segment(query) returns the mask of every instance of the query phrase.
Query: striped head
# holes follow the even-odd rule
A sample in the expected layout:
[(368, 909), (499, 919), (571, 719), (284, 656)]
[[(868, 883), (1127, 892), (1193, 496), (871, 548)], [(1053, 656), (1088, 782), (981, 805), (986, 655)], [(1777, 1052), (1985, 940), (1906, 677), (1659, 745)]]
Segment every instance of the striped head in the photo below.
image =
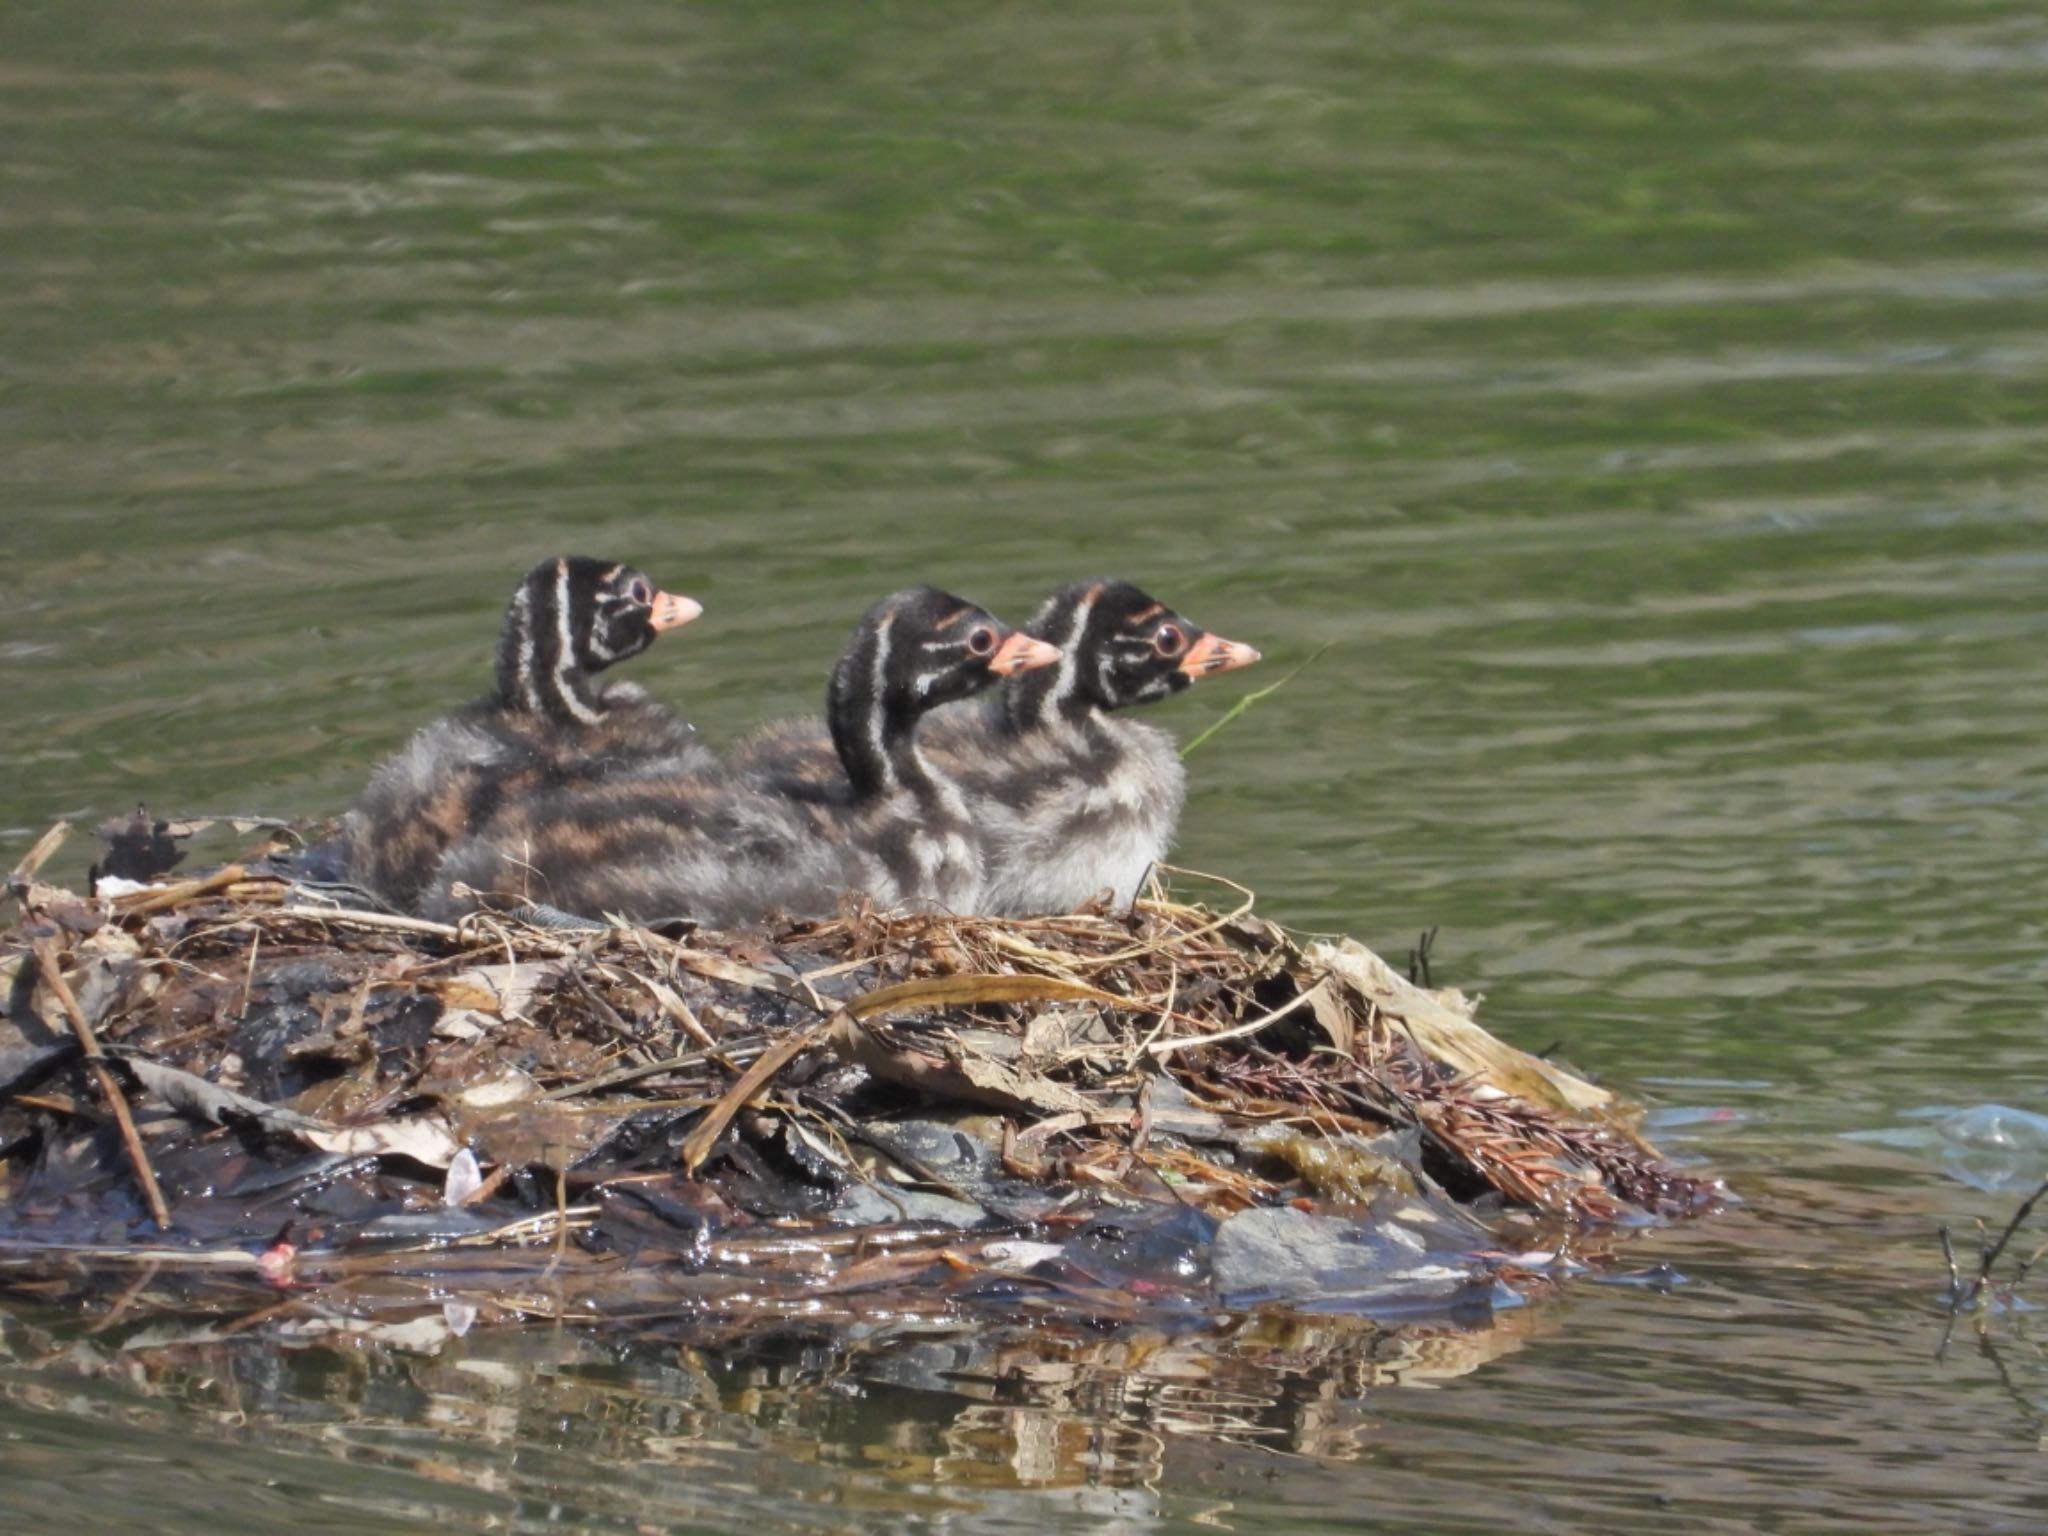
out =
[(504, 705), (560, 720), (595, 723), (604, 711), (590, 680), (606, 668), (646, 649), (661, 632), (689, 623), (701, 614), (701, 606), (690, 598), (659, 591), (641, 572), (620, 563), (566, 556), (545, 561), (530, 571), (513, 595), (501, 629), (497, 657), (498, 692)]
[(1151, 702), (1181, 691), (1198, 679), (1250, 665), (1261, 658), (1257, 650), (1206, 631), (1126, 581), (1101, 579), (1071, 583), (1055, 591), (1027, 623), (1026, 632), (1059, 648), (1059, 665), (1012, 684), (1007, 701), (1012, 722), (1023, 727)]
[(843, 766), (858, 794), (896, 786), (915, 770), (914, 732), (918, 719), (930, 710), (980, 691), (1002, 678), (1053, 665), (1060, 657), (1053, 647), (1007, 627), (981, 607), (926, 585), (894, 592), (868, 610), (834, 668), (828, 690), (827, 719)]

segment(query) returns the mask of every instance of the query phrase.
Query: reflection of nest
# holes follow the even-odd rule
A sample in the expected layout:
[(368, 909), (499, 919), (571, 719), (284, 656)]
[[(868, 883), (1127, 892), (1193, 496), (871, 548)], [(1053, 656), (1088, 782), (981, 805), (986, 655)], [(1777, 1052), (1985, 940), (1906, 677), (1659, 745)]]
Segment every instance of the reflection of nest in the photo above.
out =
[(1535, 1311), (1505, 1312), (1484, 1329), (1421, 1327), (1390, 1333), (1354, 1318), (1250, 1318), (1224, 1333), (1114, 1341), (1041, 1340), (996, 1362), (998, 1375), (951, 1374), (961, 1392), (988, 1400), (962, 1410), (947, 1437), (963, 1460), (987, 1462), (989, 1446), (1005, 1446), (1022, 1482), (1069, 1480), (1089, 1459), (1079, 1446), (1066, 1456), (1053, 1456), (1062, 1435), (1081, 1437), (1100, 1424), (1120, 1424), (1132, 1438), (1123, 1455), (1132, 1459), (1147, 1436), (1156, 1453), (1167, 1442), (1186, 1439), (1277, 1447), (1340, 1460), (1349, 1455), (1359, 1425), (1355, 1406), (1375, 1389), (1449, 1381), (1520, 1348), (1535, 1326)]
[[(1519, 1346), (1548, 1313), (1522, 1308), (1470, 1333), (1440, 1327), (1394, 1338), (1358, 1319), (1249, 1319), (1220, 1331), (1169, 1338), (1140, 1329), (1123, 1336), (980, 1321), (881, 1329), (860, 1344), (833, 1348), (780, 1336), (703, 1352), (656, 1344), (622, 1356), (612, 1340), (579, 1330), (556, 1335), (538, 1350), (534, 1334), (478, 1333), (431, 1356), (407, 1349), (284, 1349), (221, 1324), (131, 1320), (93, 1334), (7, 1320), (11, 1359), (0, 1375), (0, 1404), (117, 1425), (120, 1435), (174, 1434), (182, 1446), (211, 1439), (345, 1461), (374, 1488), (379, 1469), (416, 1468), (476, 1496), (547, 1501), (564, 1493), (662, 1529), (675, 1528), (678, 1500), (724, 1498), (738, 1455), (776, 1466), (778, 1479), (818, 1475), (820, 1496), (843, 1500), (850, 1466), (867, 1496), (954, 1499), (1012, 1488), (1122, 1489), (1167, 1486), (1186, 1472), (1185, 1447), (1204, 1446), (1204, 1465), (1234, 1446), (1349, 1460), (1371, 1442), (1371, 1394), (1404, 1381), (1459, 1375)], [(844, 1385), (857, 1383), (860, 1411), (849, 1416)]]
[[(1248, 894), (1228, 911), (1154, 898), (1126, 915), (1083, 914), (1027, 921), (860, 913), (762, 934), (666, 936), (637, 925), (563, 934), (488, 915), (455, 927), (338, 906), (253, 865), (95, 903), (16, 876), (27, 921), (0, 939), (13, 1024), (0, 1039), (0, 1252), (180, 1273), (187, 1290), (257, 1270), (294, 1305), (416, 1306), (429, 1275), (443, 1293), (473, 1291), (491, 1313), (854, 1319), (879, 1291), (920, 1312), (993, 1296), (1135, 1317), (1185, 1269), (1095, 1271), (1066, 1287), (1047, 1271), (1047, 1249), (1106, 1209), (1191, 1211), (1209, 1225), (1253, 1209), (1297, 1207), (1362, 1219), (1434, 1209), (1482, 1248), (1458, 1206), (1489, 1195), (1577, 1228), (1700, 1207), (1713, 1190), (1659, 1162), (1605, 1092), (1491, 1039), (1460, 995), (1413, 987), (1355, 941), (1302, 942), (1253, 915)], [(154, 1181), (172, 1228), (159, 1236), (137, 1191)]]

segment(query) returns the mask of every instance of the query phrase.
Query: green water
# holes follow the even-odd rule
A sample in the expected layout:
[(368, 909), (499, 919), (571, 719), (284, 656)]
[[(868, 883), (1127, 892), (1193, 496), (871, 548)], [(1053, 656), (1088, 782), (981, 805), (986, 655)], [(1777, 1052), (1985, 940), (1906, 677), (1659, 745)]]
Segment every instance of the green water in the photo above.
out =
[(1658, 1100), (1668, 1144), (1728, 1175), (1747, 1206), (1628, 1251), (1691, 1277), (1673, 1293), (1587, 1286), (1522, 1322), (1494, 1360), (1423, 1391), (1262, 1371), (1256, 1433), (1218, 1429), (1232, 1371), (1211, 1358), (1209, 1420), (1080, 1394), (1010, 1411), (878, 1348), (842, 1361), (665, 1362), (566, 1337), (464, 1342), (462, 1359), (281, 1353), (262, 1395), (194, 1370), (176, 1389), (115, 1353), (50, 1363), (0, 1326), (0, 1510), (18, 1531), (149, 1521), (158, 1530), (584, 1527), (743, 1530), (2034, 1531), (2048, 1521), (2048, 1365), (2022, 1319), (1937, 1360), (1938, 1224), (2012, 1209), (1947, 1177), (1934, 1153), (1850, 1139), (1931, 1106), (2048, 1106), (2041, 877), (2048, 825), (2048, 19), (2018, 3), (1646, 3), (951, 5), (33, 3), (0, 14), (0, 846), (126, 808), (330, 814), (413, 725), (484, 686), (497, 610), (528, 562), (566, 549), (627, 558), (706, 604), (705, 619), (631, 668), (717, 739), (814, 702), (837, 641), (870, 598), (911, 578), (946, 584), (1015, 616), (1066, 577), (1122, 574), (1270, 658), (1154, 713), (1186, 736), (1328, 641), (1323, 659), (1197, 753), (1182, 858), (1254, 885), (1272, 916), (1400, 951), (1437, 924), (1439, 978), (1486, 994), (1491, 1025)]

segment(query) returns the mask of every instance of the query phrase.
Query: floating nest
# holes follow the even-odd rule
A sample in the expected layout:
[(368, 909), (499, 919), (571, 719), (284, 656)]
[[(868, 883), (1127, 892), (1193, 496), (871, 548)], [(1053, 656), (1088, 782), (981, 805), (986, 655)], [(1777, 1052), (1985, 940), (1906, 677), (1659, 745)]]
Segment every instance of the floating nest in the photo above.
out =
[(1491, 1038), (1459, 992), (1418, 986), (1354, 940), (1304, 939), (1256, 916), (1250, 892), (1197, 875), (1179, 881), (1226, 894), (1207, 903), (1154, 892), (1129, 910), (1023, 920), (862, 912), (767, 931), (716, 933), (625, 924), (564, 933), (485, 913), (455, 927), (362, 907), (256, 855), (204, 877), (88, 897), (37, 881), (55, 832), (12, 876), (20, 920), (0, 935), (0, 1290), (60, 1300), (96, 1288), (125, 1306), (203, 1308), (298, 1327), (383, 1327), (429, 1312), (459, 1331), (475, 1320), (688, 1318), (732, 1328), (986, 1307), (1072, 1316), (1187, 1315), (1269, 1304), (1360, 1313), (1486, 1310), (1598, 1257), (1617, 1231), (1709, 1207), (1720, 1187), (1671, 1168), (1633, 1129), (1635, 1111), (1601, 1088)]

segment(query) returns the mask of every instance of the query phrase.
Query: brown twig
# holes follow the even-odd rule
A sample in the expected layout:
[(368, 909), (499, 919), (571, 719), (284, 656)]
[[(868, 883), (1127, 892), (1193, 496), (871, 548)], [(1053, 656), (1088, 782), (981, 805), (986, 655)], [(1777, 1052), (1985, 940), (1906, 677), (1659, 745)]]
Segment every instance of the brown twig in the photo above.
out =
[(632, 1081), (711, 1062), (737, 1072), (739, 1062), (757, 1057), (766, 1045), (765, 1037), (747, 1037), (726, 1042), (722, 1049), (697, 1050), (611, 1071), (592, 1079), (565, 1084), (542, 1095), (545, 1101), (554, 1101), (596, 1095)]
[(163, 911), (200, 897), (222, 891), (245, 880), (248, 873), (240, 864), (230, 864), (203, 878), (186, 881), (163, 889), (120, 899), (116, 908), (124, 915), (135, 916), (148, 915)]
[(304, 905), (287, 905), (271, 909), (268, 915), (279, 918), (295, 918), (350, 927), (381, 929), (455, 940), (462, 938), (462, 931), (455, 926), (407, 916), (347, 908)]
[(16, 865), (8, 877), (8, 890), (17, 892), (31, 881), (63, 841), (71, 828), (68, 821), (60, 820), (47, 830)]
[(686, 1172), (694, 1174), (735, 1114), (787, 1064), (822, 1036), (843, 1014), (835, 1014), (819, 1020), (804, 1030), (792, 1032), (769, 1047), (708, 1112), (682, 1145), (681, 1158)]
[(1176, 1052), (1209, 1046), (1256, 1033), (1283, 1019), (1311, 1001), (1319, 982), (1278, 1007), (1226, 1029), (1203, 1035), (1176, 1038), (1146, 1045), (1145, 1049), (1159, 1059)]
[[(2044, 1179), (2020, 1205), (1995, 1241), (1984, 1247), (1977, 1274), (1966, 1292), (1953, 1302), (1953, 1310), (1960, 1310), (1974, 1302), (1990, 1282), (1992, 1269), (2016, 1233), (2042, 1198), (2048, 1195), (2048, 1179)], [(1952, 1253), (1950, 1263), (1952, 1277), (1956, 1271)], [(1944, 1247), (1948, 1246), (1945, 1226), (1943, 1232)]]
[(638, 1049), (638, 1033), (617, 1011), (614, 1007), (591, 986), (583, 970), (589, 958), (586, 953), (577, 955), (574, 963), (564, 966), (562, 972), (585, 1000), (604, 1021), (619, 1041), (630, 1048)]
[(66, 1013), (94, 1076), (114, 1116), (158, 1230), (167, 1232), (171, 1227), (170, 1215), (135, 1126), (127, 1101), (109, 1066), (90, 1023), (61, 972), (53, 942), (38, 938), (33, 945), (41, 976)]
[(253, 985), (253, 977), (264, 931), (258, 927), (253, 929), (247, 965), (245, 970), (237, 1018), (243, 1018), (247, 1016)]
[(114, 1327), (127, 1313), (142, 1294), (157, 1277), (159, 1266), (153, 1263), (146, 1266), (118, 1295), (105, 1315), (87, 1330), (90, 1334), (100, 1334)]
[(659, 979), (639, 972), (628, 972), (629, 977), (640, 984), (688, 1037), (699, 1045), (713, 1060), (735, 1072), (739, 1070), (725, 1055), (724, 1049), (677, 994)]

